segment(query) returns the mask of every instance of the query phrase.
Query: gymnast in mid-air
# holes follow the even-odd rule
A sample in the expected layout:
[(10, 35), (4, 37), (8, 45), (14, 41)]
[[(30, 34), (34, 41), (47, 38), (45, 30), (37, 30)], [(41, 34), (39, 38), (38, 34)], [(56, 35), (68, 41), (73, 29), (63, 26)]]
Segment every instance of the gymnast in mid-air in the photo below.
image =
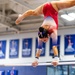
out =
[(34, 58), (37, 58), (33, 61), (32, 66), (37, 66), (38, 65), (38, 61), (42, 50), (42, 43), (45, 42), (46, 43), (51, 36), (52, 40), (52, 49), (54, 53), (54, 58), (52, 62), (53, 65), (56, 66), (59, 64), (58, 50), (57, 47), (57, 38), (58, 34), (57, 36), (58, 24), (58, 12), (63, 9), (68, 8), (75, 6), (75, 0), (63, 0), (59, 1), (53, 1), (45, 3), (41, 5), (33, 10), (31, 9), (32, 10), (28, 10), (22, 14), (22, 15), (17, 18), (16, 23), (17, 25), (25, 18), (29, 16), (38, 16), (43, 14), (44, 16), (44, 20), (41, 26), (39, 27), (38, 32), (38, 49), (36, 53), (36, 57)]

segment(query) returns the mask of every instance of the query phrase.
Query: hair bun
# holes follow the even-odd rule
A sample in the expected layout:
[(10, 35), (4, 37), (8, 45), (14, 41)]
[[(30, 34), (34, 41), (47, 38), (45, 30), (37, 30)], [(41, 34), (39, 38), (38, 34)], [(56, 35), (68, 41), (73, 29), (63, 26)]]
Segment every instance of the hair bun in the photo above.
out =
[(40, 27), (39, 30), (38, 34), (39, 38), (44, 38), (48, 37), (48, 31), (42, 27)]
[(39, 29), (40, 32), (43, 32), (44, 30), (43, 26), (42, 28), (41, 26)]

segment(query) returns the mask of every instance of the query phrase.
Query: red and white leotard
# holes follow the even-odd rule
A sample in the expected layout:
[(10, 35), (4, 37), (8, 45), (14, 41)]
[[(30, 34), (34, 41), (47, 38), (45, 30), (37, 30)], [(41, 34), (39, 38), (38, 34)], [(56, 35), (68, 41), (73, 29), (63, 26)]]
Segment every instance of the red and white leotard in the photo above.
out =
[(51, 3), (46, 3), (43, 8), (44, 19), (45, 18), (46, 18), (50, 16), (52, 18), (53, 18), (57, 26), (58, 29), (58, 13), (53, 7)]
[[(45, 25), (50, 25), (51, 27), (49, 31), (48, 31), (50, 35), (53, 31), (53, 27), (54, 28), (58, 29), (58, 13), (53, 7), (51, 3), (46, 3), (44, 6), (43, 11), (44, 17), (44, 21), (42, 25), (42, 26)], [(40, 40), (38, 40), (38, 49), (42, 49), (42, 41)], [(57, 39), (55, 43), (54, 41), (54, 46), (57, 42)]]

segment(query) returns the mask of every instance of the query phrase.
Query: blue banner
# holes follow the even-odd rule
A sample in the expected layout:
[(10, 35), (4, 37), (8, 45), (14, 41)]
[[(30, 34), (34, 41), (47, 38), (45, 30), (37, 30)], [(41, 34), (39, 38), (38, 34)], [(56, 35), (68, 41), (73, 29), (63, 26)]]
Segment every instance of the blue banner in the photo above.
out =
[(6, 50), (6, 40), (2, 40), (1, 42), (0, 40), (0, 58), (5, 58)]
[(7, 75), (18, 75), (18, 70), (8, 70)]
[(0, 71), (0, 75), (5, 75), (5, 71)]
[[(49, 51), (49, 55), (53, 57), (54, 55), (52, 48), (53, 44), (52, 43), (52, 38), (50, 38), (50, 41), (49, 48), (50, 46)], [(60, 36), (58, 36), (57, 44), (58, 52), (58, 56), (60, 56)]]
[[(40, 56), (45, 56), (46, 47), (46, 43), (43, 43), (42, 47), (42, 51)], [(37, 51), (38, 47), (38, 38), (36, 38), (36, 46), (35, 53)]]
[(64, 55), (75, 55), (75, 35), (65, 35), (64, 38)]
[(10, 44), (9, 51), (9, 58), (17, 58), (19, 54), (19, 39), (13, 39), (15, 40), (10, 40)]
[(28, 39), (23, 39), (22, 42), (22, 57), (30, 57), (32, 54), (32, 38), (26, 38)]

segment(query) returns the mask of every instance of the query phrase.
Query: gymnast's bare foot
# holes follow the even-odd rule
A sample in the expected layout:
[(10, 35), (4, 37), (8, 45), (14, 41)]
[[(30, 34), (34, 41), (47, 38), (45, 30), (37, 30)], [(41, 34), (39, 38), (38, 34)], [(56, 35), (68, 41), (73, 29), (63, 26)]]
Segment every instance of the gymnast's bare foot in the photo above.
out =
[(23, 19), (23, 18), (21, 14), (20, 14), (15, 22), (17, 26)]

